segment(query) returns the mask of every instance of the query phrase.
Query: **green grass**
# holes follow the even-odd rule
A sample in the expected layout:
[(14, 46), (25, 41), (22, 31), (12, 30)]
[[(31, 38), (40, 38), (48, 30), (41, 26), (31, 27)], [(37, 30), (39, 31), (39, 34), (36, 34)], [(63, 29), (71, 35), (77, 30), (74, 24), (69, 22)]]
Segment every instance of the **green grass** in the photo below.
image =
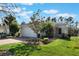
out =
[(62, 39), (57, 39), (48, 44), (39, 46), (31, 46), (33, 45), (29, 46), (31, 45), (26, 45), (22, 43), (9, 44), (5, 45), (1, 45), (0, 48), (1, 49), (10, 49), (10, 50), (14, 55), (19, 56), (79, 56), (79, 37), (71, 37), (71, 41), (66, 40)]

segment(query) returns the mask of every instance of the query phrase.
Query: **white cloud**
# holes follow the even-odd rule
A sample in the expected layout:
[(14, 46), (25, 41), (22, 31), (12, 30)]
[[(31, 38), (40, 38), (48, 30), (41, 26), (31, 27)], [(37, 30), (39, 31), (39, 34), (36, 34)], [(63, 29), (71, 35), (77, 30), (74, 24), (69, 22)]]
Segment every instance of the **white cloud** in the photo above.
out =
[(55, 14), (59, 12), (58, 10), (51, 9), (49, 10), (44, 10), (43, 12), (47, 14)]
[(33, 5), (33, 3), (27, 3), (27, 5)]
[(58, 17), (60, 16), (65, 17), (70, 17), (68, 16), (74, 17), (78, 16), (75, 14), (63, 13), (61, 13), (59, 14), (54, 15)]
[(32, 12), (34, 11), (28, 11), (25, 13), (30, 14), (34, 13)]
[(22, 16), (23, 16), (33, 13), (33, 11), (24, 11), (20, 13), (18, 14)]
[(32, 3), (23, 3), (23, 5), (27, 5), (32, 6), (34, 4)]
[(28, 18), (28, 20), (30, 16), (27, 15), (34, 13), (33, 12), (33, 11), (24, 11), (17, 14), (17, 15), (21, 17)]
[(18, 8), (13, 9), (12, 11), (15, 12), (21, 12), (22, 10), (22, 9), (18, 7)]
[(26, 10), (25, 6), (24, 8), (17, 7), (17, 8), (11, 10), (14, 12), (21, 13), (30, 14), (34, 12), (32, 11), (26, 11)]
[(20, 13), (22, 10), (23, 9), (19, 7), (12, 9), (14, 8), (9, 7), (8, 8), (4, 8), (5, 12), (6, 11), (17, 13)]
[(23, 17), (29, 18), (29, 17), (25, 12), (21, 12), (23, 13), (18, 14), (18, 16)]

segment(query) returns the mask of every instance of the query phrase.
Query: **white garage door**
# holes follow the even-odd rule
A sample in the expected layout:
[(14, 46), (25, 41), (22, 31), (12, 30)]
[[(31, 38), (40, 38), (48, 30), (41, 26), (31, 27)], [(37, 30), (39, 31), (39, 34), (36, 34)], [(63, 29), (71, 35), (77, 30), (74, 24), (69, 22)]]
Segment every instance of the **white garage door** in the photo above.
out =
[(21, 36), (28, 37), (37, 37), (37, 35), (32, 29), (25, 25), (21, 27)]

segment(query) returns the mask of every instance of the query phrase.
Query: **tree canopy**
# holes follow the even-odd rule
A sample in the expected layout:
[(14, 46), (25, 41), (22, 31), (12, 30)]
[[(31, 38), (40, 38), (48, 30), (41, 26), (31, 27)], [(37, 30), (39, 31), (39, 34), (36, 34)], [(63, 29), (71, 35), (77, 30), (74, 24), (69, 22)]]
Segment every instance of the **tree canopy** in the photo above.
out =
[(8, 27), (9, 25), (9, 29), (10, 33), (9, 34), (13, 36), (17, 33), (16, 32), (20, 31), (19, 30), (18, 24), (15, 17), (10, 14), (11, 15), (9, 15), (5, 17), (4, 18), (4, 22)]

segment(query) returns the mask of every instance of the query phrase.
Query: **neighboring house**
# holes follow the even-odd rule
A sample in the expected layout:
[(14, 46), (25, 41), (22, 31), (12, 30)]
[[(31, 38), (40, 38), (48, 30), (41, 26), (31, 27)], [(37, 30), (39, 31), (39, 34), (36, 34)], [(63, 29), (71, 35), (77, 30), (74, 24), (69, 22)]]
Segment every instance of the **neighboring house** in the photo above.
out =
[(20, 35), (22, 37), (28, 37), (37, 38), (37, 34), (24, 22), (21, 24)]
[(9, 34), (9, 27), (6, 25), (4, 25), (0, 24), (0, 33), (4, 33)]

